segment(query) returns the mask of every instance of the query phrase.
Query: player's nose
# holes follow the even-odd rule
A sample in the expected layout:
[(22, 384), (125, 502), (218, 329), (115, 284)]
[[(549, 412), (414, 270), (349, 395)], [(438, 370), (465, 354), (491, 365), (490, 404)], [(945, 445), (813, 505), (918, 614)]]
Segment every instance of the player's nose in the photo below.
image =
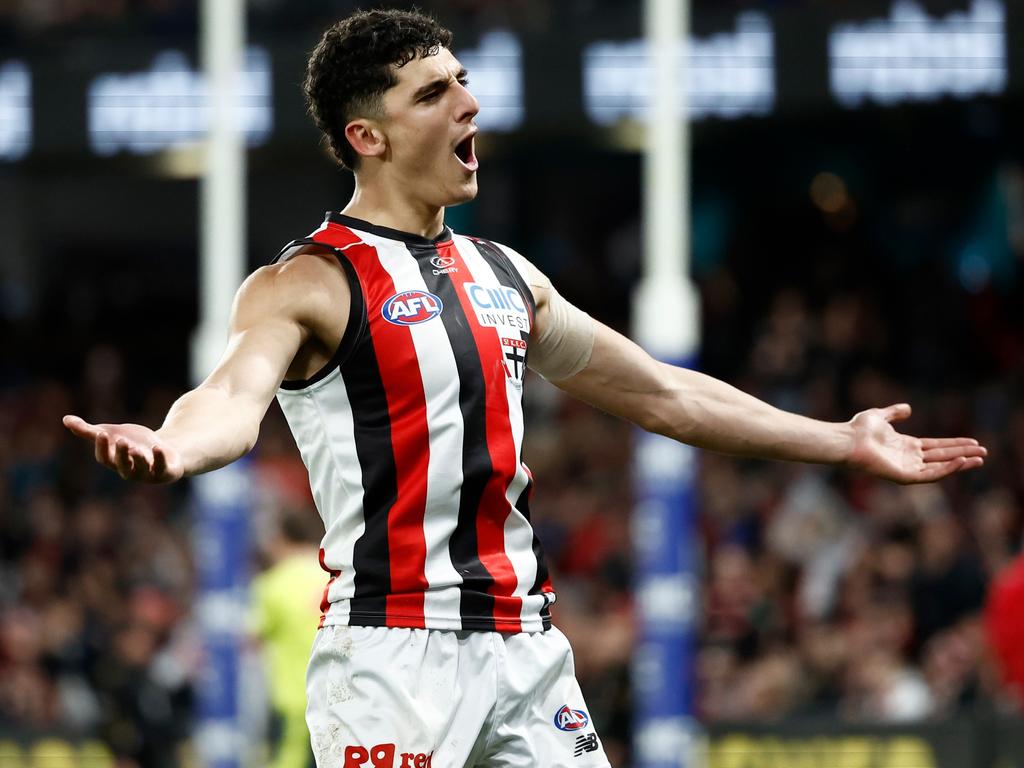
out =
[(479, 103), (475, 97), (465, 85), (457, 84), (460, 91), (457, 109), (456, 118), (457, 122), (467, 122), (473, 119), (479, 112)]

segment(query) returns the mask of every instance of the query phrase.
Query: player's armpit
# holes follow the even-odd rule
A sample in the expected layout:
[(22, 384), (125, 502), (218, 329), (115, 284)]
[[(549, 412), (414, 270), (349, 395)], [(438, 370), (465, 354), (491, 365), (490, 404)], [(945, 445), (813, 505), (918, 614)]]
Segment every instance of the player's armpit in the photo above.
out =
[(252, 448), (258, 434), (259, 424), (294, 358), (305, 344), (315, 341), (327, 345), (340, 343), (348, 313), (349, 289), (342, 270), (319, 255), (303, 255), (283, 264), (262, 268), (249, 277), (239, 290), (233, 306), (228, 344), (217, 366), (201, 385), (177, 400), (157, 434), (173, 443), (181, 451), (187, 475), (203, 472), (231, 462)]

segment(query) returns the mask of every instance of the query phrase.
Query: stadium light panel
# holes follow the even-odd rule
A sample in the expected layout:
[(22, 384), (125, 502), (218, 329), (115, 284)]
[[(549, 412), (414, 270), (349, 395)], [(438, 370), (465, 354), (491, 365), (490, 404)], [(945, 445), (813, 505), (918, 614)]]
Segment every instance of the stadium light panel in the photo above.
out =
[(838, 24), (830, 33), (828, 42), (831, 91), (836, 100), (845, 107), (854, 108), (869, 100), (884, 105), (913, 101), (932, 101), (945, 96), (961, 98), (1002, 93), (1006, 86), (1007, 77), (1005, 8), (1000, 0), (972, 0), (969, 10), (950, 13), (944, 18), (931, 18), (920, 5), (912, 0), (898, 0), (893, 3), (889, 17)]
[(495, 30), (482, 35), (477, 48), (457, 51), (456, 56), (469, 72), (470, 89), (480, 104), (480, 112), (475, 122), (484, 130), (495, 132), (507, 132), (517, 129), (523, 121), (524, 113), (522, 47), (518, 39), (510, 32), (503, 30)]
[(32, 133), (31, 75), (25, 63), (18, 60), (12, 60), (0, 65), (0, 160), (13, 161), (22, 158), (31, 149)]
[[(715, 34), (706, 38), (690, 37), (688, 66), (683, 65), (683, 45), (679, 50), (680, 71), (687, 76), (686, 88), (689, 118), (695, 120), (711, 116), (727, 119), (772, 113), (775, 102), (774, 32), (769, 18), (761, 13), (751, 11), (738, 14), (734, 31)], [(598, 125), (612, 125), (624, 117), (645, 121), (652, 80), (648, 43), (642, 39), (626, 41), (598, 41), (588, 45), (584, 52), (583, 67), (584, 102), (588, 116)]]
[[(144, 154), (196, 144), (205, 139), (211, 120), (209, 88), (204, 75), (190, 67), (184, 54), (173, 49), (159, 53), (148, 71), (125, 74), (103, 73), (90, 82), (87, 99), (89, 142), (96, 154), (107, 156), (122, 151)], [(264, 48), (247, 48), (240, 77), (236, 103), (239, 125), (249, 146), (260, 146), (269, 138), (273, 124), (270, 57)]]

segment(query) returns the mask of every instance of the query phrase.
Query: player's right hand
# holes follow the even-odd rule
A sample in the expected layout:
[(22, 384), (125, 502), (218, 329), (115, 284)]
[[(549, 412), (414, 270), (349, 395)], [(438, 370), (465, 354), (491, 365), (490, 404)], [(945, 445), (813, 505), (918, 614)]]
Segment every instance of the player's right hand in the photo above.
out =
[(115, 471), (124, 479), (152, 483), (168, 483), (180, 479), (184, 474), (183, 462), (177, 450), (166, 441), (161, 439), (154, 430), (135, 424), (90, 424), (78, 416), (66, 415), (62, 422), (72, 433), (93, 443), (97, 462)]

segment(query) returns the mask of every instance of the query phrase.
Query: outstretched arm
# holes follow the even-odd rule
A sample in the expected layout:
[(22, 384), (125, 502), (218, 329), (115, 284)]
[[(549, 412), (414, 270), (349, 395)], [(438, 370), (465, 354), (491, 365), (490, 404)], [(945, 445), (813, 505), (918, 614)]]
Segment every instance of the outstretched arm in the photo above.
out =
[(64, 424), (70, 431), (94, 444), (96, 460), (128, 479), (158, 483), (217, 469), (246, 454), (256, 442), (260, 422), (300, 348), (315, 333), (341, 338), (344, 329), (320, 328), (327, 318), (347, 318), (347, 307), (338, 308), (338, 298), (350, 299), (344, 276), (332, 263), (316, 255), (300, 255), (285, 264), (261, 268), (247, 279), (235, 297), (227, 347), (218, 365), (204, 382), (175, 401), (158, 431), (136, 424), (91, 424), (74, 415), (65, 416)]
[(861, 412), (845, 423), (828, 423), (785, 412), (708, 375), (658, 362), (636, 344), (596, 321), (594, 341), (589, 363), (580, 373), (554, 384), (570, 394), (608, 412), (630, 420), (645, 429), (692, 445), (734, 455), (838, 465), (861, 469), (900, 483), (932, 482), (957, 471), (981, 466), (987, 451), (971, 438), (921, 439), (896, 432), (891, 423), (910, 417), (910, 405), (900, 404)]
[(658, 362), (632, 341), (586, 316), (558, 295), (548, 279), (518, 253), (511, 252), (534, 294), (537, 309), (530, 350), (532, 367), (566, 392), (605, 411), (629, 420), (645, 429), (702, 448), (740, 456), (831, 464), (860, 469), (900, 483), (932, 482), (957, 471), (982, 466), (987, 450), (971, 438), (918, 438), (898, 433), (891, 423), (910, 417), (910, 405), (900, 404), (860, 412), (846, 423), (827, 423), (783, 411), (710, 376)]

